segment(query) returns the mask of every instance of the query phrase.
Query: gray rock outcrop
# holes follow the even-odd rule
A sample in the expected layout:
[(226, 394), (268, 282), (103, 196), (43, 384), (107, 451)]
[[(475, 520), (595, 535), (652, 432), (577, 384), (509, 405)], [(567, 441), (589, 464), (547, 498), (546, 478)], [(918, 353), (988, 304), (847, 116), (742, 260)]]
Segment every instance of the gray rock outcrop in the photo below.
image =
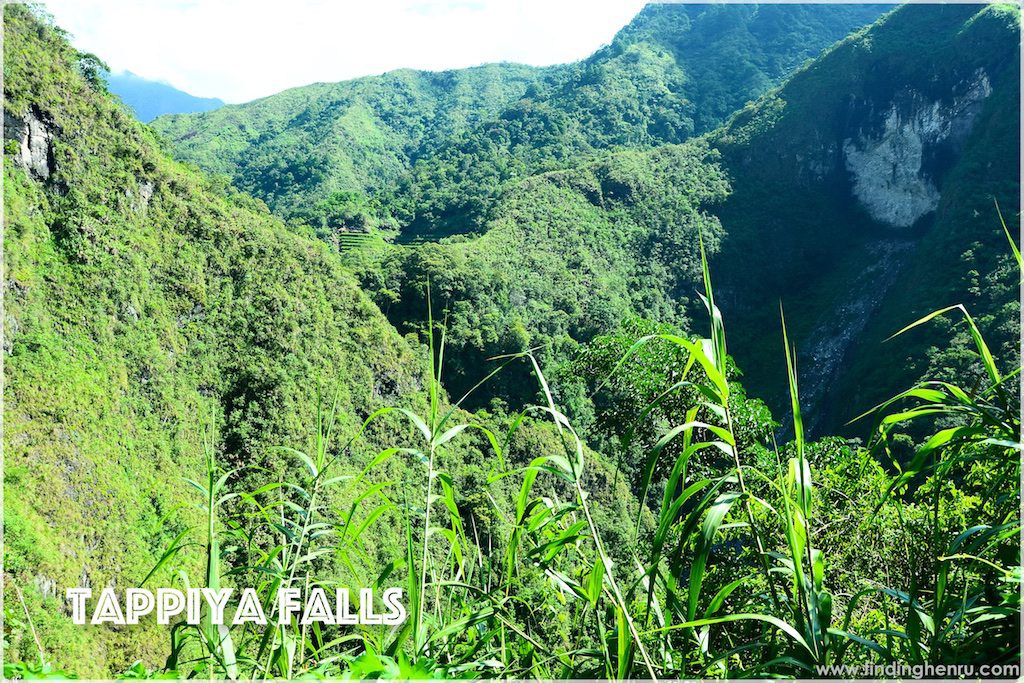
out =
[(5, 112), (4, 121), (4, 139), (18, 141), (19, 150), (15, 158), (17, 163), (27, 170), (32, 177), (38, 180), (47, 180), (54, 171), (54, 163), (52, 146), (53, 132), (37, 111), (30, 109), (22, 120)]

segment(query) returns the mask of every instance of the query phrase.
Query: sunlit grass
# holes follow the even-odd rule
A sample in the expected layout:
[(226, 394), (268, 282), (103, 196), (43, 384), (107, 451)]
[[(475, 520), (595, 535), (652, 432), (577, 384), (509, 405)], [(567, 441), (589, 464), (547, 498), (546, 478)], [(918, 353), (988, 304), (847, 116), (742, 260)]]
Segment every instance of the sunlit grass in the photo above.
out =
[[(337, 401), (316, 400), (316, 427), (307, 449), (280, 448), (302, 476), (270, 481), (253, 490), (232, 490), (235, 472), (218, 466), (212, 432), (205, 440), (206, 482), (186, 481), (199, 495), (207, 526), (175, 538), (145, 581), (165, 571), (188, 543), (201, 543), (207, 559), (204, 586), (254, 585), (269, 616), (277, 589), (337, 586), (337, 576), (321, 573), (331, 558), (349, 571), (348, 587), (405, 586), (409, 618), (402, 626), (323, 627), (273, 621), (265, 626), (176, 625), (164, 670), (165, 674), (248, 679), (297, 676), (417, 678), (433, 677), (656, 678), (778, 676), (815, 677), (818, 666), (843, 664), (1011, 662), (1019, 656), (1019, 520), (1020, 422), (1015, 372), (1003, 375), (966, 307), (952, 306), (923, 317), (895, 335), (951, 312), (962, 315), (989, 383), (967, 390), (949, 382), (924, 381), (865, 414), (879, 425), (867, 450), (879, 458), (907, 422), (925, 422), (934, 429), (905, 464), (894, 462), (866, 525), (900, 518), (912, 507), (924, 525), (896, 530), (918, 567), (907, 585), (893, 585), (887, 576), (862, 576), (856, 593), (836, 594), (830, 586), (828, 550), (819, 539), (832, 522), (804, 434), (796, 356), (780, 309), (780, 333), (790, 389), (793, 442), (756, 453), (740, 447), (733, 422), (724, 318), (715, 301), (706, 259), (701, 259), (710, 332), (705, 339), (663, 334), (639, 338), (620, 361), (620, 367), (645, 344), (672, 344), (686, 353), (685, 375), (661, 395), (693, 388), (699, 398), (680, 422), (660, 433), (640, 472), (641, 506), (635, 521), (632, 548), (607, 549), (586, 482), (594, 456), (558, 405), (536, 358), (528, 351), (501, 361), (529, 363), (544, 401), (521, 410), (501, 434), (446, 400), (442, 380), (445, 329), (429, 315), (429, 377), (423, 414), (398, 405), (378, 410), (346, 443), (337, 443)], [(494, 455), (489, 481), (515, 480), (516, 496), (487, 499), (508, 530), (500, 551), (481, 541), (474, 518), (459, 508), (455, 480), (443, 467), (445, 449), (475, 433)], [(410, 425), (408, 441), (379, 452), (357, 472), (349, 464), (353, 445), (370, 425), (390, 414)], [(405, 540), (377, 576), (358, 569), (361, 539), (387, 520), (401, 524)], [(511, 467), (504, 457), (518, 430), (530, 421), (550, 422), (561, 448), (535, 453), (524, 467)], [(411, 461), (412, 481), (374, 479), (378, 470), (393, 457)], [(693, 460), (713, 455), (723, 464), (714, 477), (698, 473)], [(571, 643), (544, 622), (557, 612), (567, 615)], [(9, 664), (8, 676), (39, 674), (47, 666), (42, 652), (40, 665)], [(325, 490), (344, 489), (349, 508), (329, 508)], [(643, 432), (650, 411), (642, 412), (626, 439)], [(225, 562), (229, 548), (250, 558), (244, 565)], [(961, 492), (970, 491), (969, 505), (953, 506)], [(127, 675), (154, 675), (138, 667)]]

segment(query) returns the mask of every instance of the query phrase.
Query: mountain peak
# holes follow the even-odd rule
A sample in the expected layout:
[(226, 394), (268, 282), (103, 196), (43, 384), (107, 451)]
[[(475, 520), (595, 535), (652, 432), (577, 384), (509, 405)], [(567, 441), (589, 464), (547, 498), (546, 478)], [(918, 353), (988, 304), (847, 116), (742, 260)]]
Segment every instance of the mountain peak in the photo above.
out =
[(140, 121), (149, 122), (163, 114), (185, 114), (208, 111), (223, 106), (224, 102), (217, 98), (207, 98), (194, 96), (175, 87), (165, 80), (148, 79), (126, 70), (118, 73), (107, 74), (106, 78), (110, 91), (121, 99), (135, 114)]

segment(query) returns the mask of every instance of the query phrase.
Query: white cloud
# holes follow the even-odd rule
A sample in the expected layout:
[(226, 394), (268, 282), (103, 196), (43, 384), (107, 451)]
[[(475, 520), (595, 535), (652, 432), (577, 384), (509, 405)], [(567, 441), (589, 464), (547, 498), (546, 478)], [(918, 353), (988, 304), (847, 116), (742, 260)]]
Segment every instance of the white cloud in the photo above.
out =
[(539, 66), (582, 59), (606, 42), (643, 7), (644, 0), (616, 0), (598, 3), (584, 0), (451, 0), (443, 3), (420, 0), (287, 0), (272, 2), (265, 0), (45, 0), (58, 25), (69, 31), (77, 48), (95, 53), (116, 71), (129, 70), (146, 78), (163, 80), (197, 96), (219, 97), (230, 102), (245, 101), (311, 82), (341, 80), (406, 67), (434, 70), (465, 67), (495, 61), (515, 61)]

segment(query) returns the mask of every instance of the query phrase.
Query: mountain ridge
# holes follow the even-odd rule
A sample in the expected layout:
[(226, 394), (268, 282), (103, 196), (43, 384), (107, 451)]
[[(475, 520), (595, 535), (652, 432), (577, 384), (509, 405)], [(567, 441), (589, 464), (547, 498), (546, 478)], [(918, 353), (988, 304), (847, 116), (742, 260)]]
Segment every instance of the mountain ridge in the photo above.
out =
[[(1009, 256), (992, 197), (996, 197), (1010, 220), (1017, 214), (1017, 133), (995, 122), (1009, 114), (1018, 86), (1015, 35), (1019, 36), (1019, 16), (995, 6), (963, 5), (929, 9), (909, 5), (887, 15), (870, 30), (854, 33), (758, 102), (740, 111), (712, 140), (732, 178), (733, 195), (717, 211), (728, 235), (715, 267), (723, 298), (734, 306), (734, 347), (751, 387), (778, 409), (786, 403), (785, 379), (772, 364), (773, 350), (760, 341), (773, 324), (769, 309), (781, 298), (794, 317), (795, 339), (807, 353), (801, 366), (822, 379), (812, 380), (850, 390), (847, 376), (873, 376), (877, 390), (857, 393), (855, 406), (821, 396), (842, 412), (824, 416), (821, 428), (831, 432), (916, 377), (879, 342), (914, 319), (956, 301), (961, 284), (941, 275), (924, 275), (925, 263), (942, 263), (953, 273), (961, 269), (955, 256), (935, 247), (946, 235), (973, 231), (986, 257), (974, 265), (984, 277), (999, 268), (997, 255)], [(888, 296), (879, 296), (846, 322), (825, 315), (835, 301), (855, 301), (856, 278), (880, 259), (889, 264), (882, 280), (895, 292), (913, 288), (902, 267), (916, 273), (916, 305), (893, 308)], [(850, 356), (822, 347), (852, 325), (866, 331)], [(927, 349), (922, 334), (913, 334), (901, 349), (914, 348), (923, 358)], [(997, 132), (1001, 140), (983, 152), (973, 140)], [(985, 163), (966, 186), (956, 185), (964, 169)], [(871, 372), (872, 359), (886, 369), (887, 380)], [(1001, 286), (988, 302), (987, 311), (1005, 296)], [(847, 375), (832, 377), (840, 366)], [(915, 59), (901, 57), (909, 49)]]
[[(540, 69), (523, 65), (499, 64), (445, 72), (426, 72), (404, 69), (337, 83), (323, 83), (293, 88), (243, 105), (232, 105), (196, 117), (183, 115), (162, 117), (152, 124), (172, 145), (179, 157), (211, 172), (227, 174), (235, 184), (286, 213), (311, 205), (307, 197), (292, 197), (288, 189), (306, 185), (316, 188), (315, 195), (321, 200), (337, 189), (364, 192), (384, 179), (397, 177), (420, 146), (459, 128), (465, 119), (500, 108), (508, 99), (519, 96), (537, 77)], [(215, 152), (203, 146), (206, 140)]]
[(104, 76), (111, 92), (119, 97), (135, 114), (140, 121), (147, 123), (162, 115), (172, 113), (188, 113), (203, 112), (224, 106), (225, 102), (218, 98), (199, 97), (181, 90), (166, 82), (147, 79), (128, 71), (109, 73)]
[[(693, 111), (704, 107), (705, 81), (723, 80), (730, 85), (713, 93), (723, 101), (712, 118), (717, 124), (735, 107), (752, 98), (799, 63), (809, 51), (816, 53), (856, 27), (875, 19), (885, 6), (771, 6), (754, 16), (735, 5), (706, 5), (693, 9), (672, 5), (666, 10), (653, 6), (643, 11), (607, 45), (579, 63), (535, 68), (530, 78), (512, 82), (474, 124), (434, 130), (431, 146), (405, 155), (392, 151), (388, 167), (356, 176), (344, 170), (363, 152), (359, 140), (344, 141), (339, 155), (316, 155), (313, 144), (291, 139), (300, 149), (287, 149), (273, 141), (276, 125), (261, 112), (275, 96), (230, 110), (240, 114), (251, 110), (255, 127), (272, 138), (227, 152), (219, 140), (204, 152), (195, 141), (204, 136), (236, 137), (232, 123), (213, 124), (220, 115), (163, 118), (153, 124), (168, 139), (175, 154), (209, 171), (228, 174), (236, 184), (258, 196), (286, 218), (293, 215), (328, 231), (322, 212), (310, 210), (336, 190), (370, 194), (376, 221), (416, 234), (440, 235), (479, 230), (493, 201), (493, 188), (518, 177), (572, 165), (575, 159), (607, 149), (681, 142), (694, 134)], [(676, 23), (658, 21), (675, 15), (699, 43), (701, 30), (711, 31), (716, 49), (729, 41), (737, 52), (771, 41), (779, 55), (760, 47), (758, 64), (744, 62), (743, 77), (716, 78), (721, 62), (710, 52), (698, 52), (694, 63), (678, 63), (671, 50), (678, 40)], [(265, 179), (281, 175), (280, 162), (291, 154), (302, 167), (328, 166), (326, 176), (296, 173), (282, 185)], [(224, 159), (242, 151), (261, 160), (241, 165)], [(387, 74), (330, 86), (344, 89), (346, 83), (372, 84), (395, 77)], [(707, 76), (692, 93), (687, 90), (691, 70)], [(314, 111), (322, 111), (320, 94), (306, 97)], [(322, 135), (326, 136), (341, 111), (324, 121)], [(293, 96), (308, 92), (301, 88), (285, 91)], [(801, 31), (792, 30), (787, 21), (797, 21)], [(399, 131), (398, 138), (405, 145), (410, 138)], [(272, 149), (276, 158), (261, 158)], [(491, 87), (500, 81), (492, 72)]]
[[(1019, 9), (1000, 6), (904, 6), (842, 40), (804, 67), (792, 66), (816, 41), (788, 43), (787, 78), (720, 122), (728, 98), (711, 89), (704, 132), (676, 57), (644, 40), (607, 48), (606, 58), (552, 72), (508, 64), (465, 72), (394, 72), (355, 83), (309, 86), (267, 98), (265, 116), (236, 106), (180, 120), (216, 122), (190, 139), (226, 165), (209, 173), (171, 157), (156, 128), (140, 124), (105, 90), (93, 56), (80, 53), (33, 8), (5, 5), (4, 312), (5, 597), (27, 617), (5, 619), (5, 675), (54, 674), (51, 664), (89, 676), (214, 675), (244, 666), (257, 675), (443, 676), (654, 676), (804, 675), (823, 659), (797, 641), (871, 659), (903, 628), (888, 662), (918, 655), (959, 662), (964, 641), (939, 642), (943, 629), (970, 628), (971, 651), (1001, 662), (1020, 655), (1012, 565), (1018, 561), (1019, 440), (1019, 396), (998, 382), (1019, 367), (1019, 277), (993, 205), (1019, 230)], [(432, 605), (405, 628), (351, 631), (281, 626), (233, 629), (235, 646), (195, 628), (190, 640), (172, 642), (152, 620), (133, 628), (74, 627), (60, 588), (140, 586), (152, 573), (153, 585), (272, 585), (276, 582), (409, 586), (410, 607)], [(942, 421), (919, 428), (896, 424), (882, 454), (825, 431), (860, 437), (875, 424), (844, 431), (846, 418), (922, 377), (958, 383)], [(668, 33), (720, 29), (748, 51), (749, 27), (778, 16), (783, 39), (806, 12), (713, 6), (651, 9)], [(986, 368), (965, 325), (939, 318), (887, 348), (880, 339), (929, 311), (956, 301), (966, 302), (1000, 361)], [(966, 426), (967, 444), (940, 451), (968, 464), (945, 480), (920, 464), (935, 457), (930, 430)], [(793, 400), (802, 408), (807, 433), (786, 444), (773, 433)], [(981, 561), (940, 555), (980, 530)], [(720, 620), (695, 642), (686, 624), (703, 613)], [(736, 66), (765, 87), (773, 60)], [(807, 581), (773, 606), (773, 590), (785, 596), (806, 553)], [(636, 656), (648, 642), (664, 648), (646, 672)], [(630, 610), (637, 623), (668, 625), (628, 641)], [(778, 301), (782, 300), (795, 357), (782, 347)], [(936, 628), (916, 640), (923, 612), (936, 613)], [(217, 504), (205, 514), (190, 485)], [(906, 610), (904, 596), (917, 592), (922, 610)], [(965, 626), (964, 601), (983, 616)], [(918, 410), (947, 409), (930, 397)], [(219, 656), (238, 645), (237, 663)]]

